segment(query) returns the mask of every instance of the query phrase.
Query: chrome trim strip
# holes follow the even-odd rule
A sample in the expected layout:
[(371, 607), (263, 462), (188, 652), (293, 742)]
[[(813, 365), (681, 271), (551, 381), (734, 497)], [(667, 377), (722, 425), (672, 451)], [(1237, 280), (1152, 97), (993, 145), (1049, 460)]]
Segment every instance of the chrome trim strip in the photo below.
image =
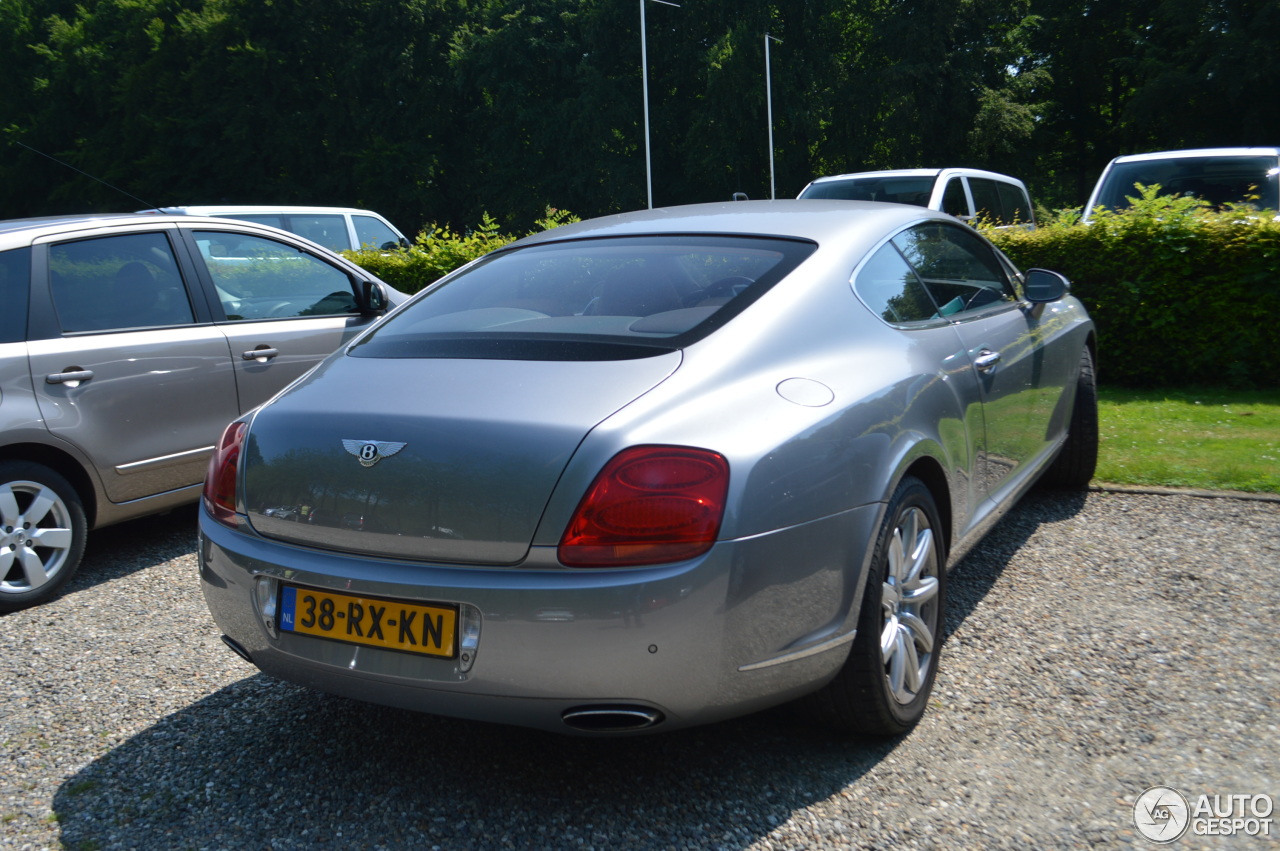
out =
[(856, 635), (856, 630), (806, 648), (769, 659), (744, 665), (738, 668), (738, 672), (749, 672), (781, 664), (789, 663), (828, 651), (853, 641)]
[(127, 475), (169, 465), (189, 462), (203, 456), (210, 456), (215, 448), (214, 444), (209, 446), (160, 457), (116, 466), (115, 470), (118, 474)]

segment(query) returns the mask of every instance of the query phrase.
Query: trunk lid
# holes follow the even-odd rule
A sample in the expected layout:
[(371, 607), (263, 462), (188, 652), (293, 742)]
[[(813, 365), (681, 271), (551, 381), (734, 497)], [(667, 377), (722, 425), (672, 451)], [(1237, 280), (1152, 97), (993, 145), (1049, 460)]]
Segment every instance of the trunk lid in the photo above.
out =
[(264, 408), (255, 417), (245, 444), (244, 497), (251, 524), (264, 536), (301, 545), (378, 556), (476, 564), (514, 564), (524, 559), (546, 504), (568, 460), (586, 434), (600, 422), (662, 381), (681, 363), (679, 351), (620, 361), (552, 361), (335, 358)]

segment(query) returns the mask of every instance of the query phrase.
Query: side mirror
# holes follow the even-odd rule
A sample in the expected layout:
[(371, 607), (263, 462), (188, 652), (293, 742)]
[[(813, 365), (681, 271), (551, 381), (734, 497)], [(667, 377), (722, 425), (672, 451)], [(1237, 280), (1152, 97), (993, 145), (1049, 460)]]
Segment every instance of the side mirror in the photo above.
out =
[(399, 241), (395, 240), (390, 240), (381, 244), (379, 248), (384, 251), (391, 250), (396, 250), (402, 247)]
[(733, 201), (744, 201), (749, 200), (747, 193), (739, 191), (733, 193)]
[(1059, 300), (1065, 296), (1069, 290), (1070, 284), (1069, 280), (1059, 273), (1043, 269), (1036, 268), (1026, 271), (1024, 288), (1027, 301), (1036, 304), (1048, 303)]
[(388, 298), (382, 283), (366, 280), (362, 284), (362, 313), (366, 315), (376, 315), (385, 313), (388, 307)]

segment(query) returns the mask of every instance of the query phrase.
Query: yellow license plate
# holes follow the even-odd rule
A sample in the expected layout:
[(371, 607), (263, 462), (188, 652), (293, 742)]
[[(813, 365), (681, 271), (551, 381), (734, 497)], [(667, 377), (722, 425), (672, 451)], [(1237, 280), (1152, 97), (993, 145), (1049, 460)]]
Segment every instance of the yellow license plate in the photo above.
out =
[(441, 604), (423, 604), (334, 593), (284, 584), (281, 590), (279, 626), (281, 630), (327, 638), (343, 642), (450, 658), (456, 656), (457, 608)]

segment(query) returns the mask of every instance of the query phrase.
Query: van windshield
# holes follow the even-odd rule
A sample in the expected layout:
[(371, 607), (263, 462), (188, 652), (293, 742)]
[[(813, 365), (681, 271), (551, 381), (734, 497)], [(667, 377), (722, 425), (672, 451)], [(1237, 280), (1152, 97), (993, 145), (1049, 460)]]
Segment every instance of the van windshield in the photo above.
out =
[(1246, 202), (1265, 209), (1277, 209), (1277, 181), (1278, 159), (1274, 156), (1199, 156), (1195, 157), (1175, 157), (1115, 163), (1108, 172), (1094, 204), (1114, 211), (1131, 206), (1128, 198), (1139, 196), (1135, 184), (1149, 186), (1159, 184), (1162, 194), (1198, 196), (1218, 207), (1233, 202)]

